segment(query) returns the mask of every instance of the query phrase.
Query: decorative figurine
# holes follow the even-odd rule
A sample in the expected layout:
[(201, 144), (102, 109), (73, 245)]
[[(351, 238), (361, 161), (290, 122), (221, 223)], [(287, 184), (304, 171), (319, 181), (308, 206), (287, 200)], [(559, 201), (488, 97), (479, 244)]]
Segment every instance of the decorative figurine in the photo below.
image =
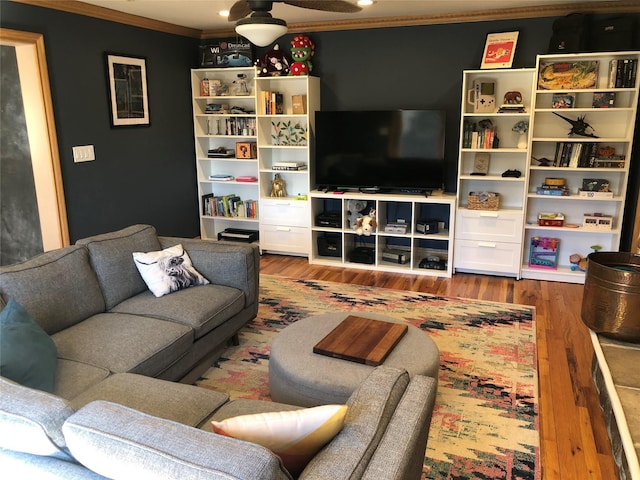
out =
[(289, 69), (290, 61), (287, 57), (280, 49), (279, 45), (275, 44), (273, 48), (260, 57), (256, 64), (259, 68), (259, 76), (263, 77), (268, 76), (285, 76), (289, 74)]
[(290, 67), (289, 76), (300, 76), (309, 75), (312, 69), (311, 59), (315, 52), (315, 45), (309, 37), (305, 35), (296, 35), (291, 41), (291, 52), (293, 63)]
[(559, 114), (553, 111), (554, 115), (558, 116), (566, 121), (572, 125), (568, 135), (571, 136), (576, 135), (590, 137), (595, 138), (599, 138), (592, 133), (587, 133), (587, 129), (595, 130), (591, 126), (591, 125), (584, 121), (586, 115), (579, 116), (577, 120), (574, 120)]
[(287, 195), (286, 190), (286, 186), (285, 182), (281, 177), (279, 173), (276, 173), (272, 182), (272, 187), (270, 195), (272, 197), (286, 197)]

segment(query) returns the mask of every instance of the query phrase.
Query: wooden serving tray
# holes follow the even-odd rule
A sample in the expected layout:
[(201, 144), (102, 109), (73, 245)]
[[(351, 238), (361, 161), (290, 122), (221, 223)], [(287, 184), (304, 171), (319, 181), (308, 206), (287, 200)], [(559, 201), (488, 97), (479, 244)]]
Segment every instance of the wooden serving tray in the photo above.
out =
[(313, 347), (313, 352), (319, 354), (373, 366), (381, 365), (388, 355), (408, 330), (407, 325), (375, 320), (367, 318), (349, 315), (325, 337)]

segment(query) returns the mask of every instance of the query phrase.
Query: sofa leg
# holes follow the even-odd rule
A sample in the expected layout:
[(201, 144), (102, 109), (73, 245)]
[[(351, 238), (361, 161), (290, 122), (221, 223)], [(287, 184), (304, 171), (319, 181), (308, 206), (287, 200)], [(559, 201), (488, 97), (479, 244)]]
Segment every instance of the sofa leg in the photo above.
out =
[(239, 346), (240, 342), (239, 339), (239, 335), (240, 334), (236, 333), (231, 337), (231, 344), (234, 346)]

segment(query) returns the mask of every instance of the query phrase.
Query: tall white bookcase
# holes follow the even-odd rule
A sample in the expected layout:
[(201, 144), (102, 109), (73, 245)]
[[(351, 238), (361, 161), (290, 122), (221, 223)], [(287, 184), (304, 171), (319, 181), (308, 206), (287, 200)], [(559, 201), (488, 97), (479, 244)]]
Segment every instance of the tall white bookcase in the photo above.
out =
[[(530, 124), (533, 98), (531, 92), (535, 69), (530, 68), (502, 70), (471, 70), (463, 72), (463, 93), (462, 97), (457, 192), (458, 196), (454, 248), (454, 271), (512, 276), (519, 278), (522, 253), (522, 237), (528, 176), (529, 152), (528, 132), (523, 137), (512, 130), (517, 122), (526, 122)], [(499, 201), (498, 209), (469, 209), (469, 193), (497, 192)], [(518, 92), (523, 111), (498, 112), (507, 92)], [(482, 134), (488, 121), (500, 142), (480, 142), (471, 140), (471, 129), (475, 130), (474, 139)], [(475, 85), (484, 85), (490, 107), (475, 106)], [(488, 168), (480, 174), (476, 173), (477, 161), (483, 158), (488, 160)], [(520, 171), (520, 177), (502, 176), (509, 170)]]
[[(310, 172), (313, 150), (315, 113), (320, 107), (320, 78), (311, 76), (270, 76), (255, 78), (257, 108), (259, 174), (260, 178), (260, 247), (262, 251), (305, 256), (309, 256), (310, 222)], [(277, 173), (286, 184), (286, 197), (271, 197), (272, 181)]]
[[(218, 234), (227, 228), (259, 230), (259, 211), (241, 208), (240, 216), (213, 209), (208, 205), (213, 197), (220, 199), (226, 196), (235, 195), (244, 202), (253, 201), (255, 206), (259, 200), (258, 158), (238, 158), (235, 154), (237, 143), (257, 143), (256, 102), (254, 80), (257, 70), (251, 66), (244, 68), (227, 68), (193, 69), (191, 75), (196, 164), (199, 202), (199, 210), (201, 237), (205, 239), (217, 239)], [(228, 89), (224, 91), (216, 91), (213, 87), (207, 92), (201, 91), (202, 82), (205, 78), (210, 85), (219, 84)], [(234, 153), (227, 157), (212, 157), (210, 151), (221, 148)], [(240, 177), (255, 177), (255, 182), (241, 182), (236, 179)], [(242, 79), (247, 91), (237, 91), (234, 87), (239, 86)], [(227, 175), (234, 178), (226, 181), (220, 175)]]
[[(586, 256), (597, 246), (606, 252), (619, 250), (638, 103), (638, 74), (624, 69), (625, 61), (634, 60), (637, 69), (640, 51), (559, 55), (541, 55), (537, 57), (537, 77), (534, 83), (534, 109), (532, 119), (533, 130), (530, 139), (530, 156), (524, 232), (524, 242), (521, 277), (584, 284), (585, 274), (569, 261), (572, 254)], [(533, 243), (540, 239), (557, 239), (557, 265), (552, 268), (533, 267), (529, 263)], [(583, 150), (592, 143), (596, 143), (595, 156), (585, 157), (564, 167), (555, 165), (557, 155), (562, 156), (563, 145), (580, 146)], [(541, 195), (537, 190), (549, 178), (563, 178), (568, 188), (568, 196)], [(580, 194), (585, 179), (598, 179), (608, 183), (611, 194)], [(586, 133), (593, 133), (597, 138), (568, 134), (571, 124), (555, 114), (560, 114), (574, 121), (581, 117), (592, 127)], [(539, 213), (561, 213), (564, 217), (563, 226), (542, 226), (537, 223)], [(605, 158), (596, 152), (602, 147), (609, 147), (607, 153), (615, 152), (615, 157)], [(629, 75), (627, 80), (616, 85), (611, 78)], [(596, 222), (585, 223), (585, 214), (596, 215)], [(566, 98), (573, 108), (557, 108)], [(611, 103), (601, 100), (614, 97)], [(573, 71), (573, 76), (566, 73)]]

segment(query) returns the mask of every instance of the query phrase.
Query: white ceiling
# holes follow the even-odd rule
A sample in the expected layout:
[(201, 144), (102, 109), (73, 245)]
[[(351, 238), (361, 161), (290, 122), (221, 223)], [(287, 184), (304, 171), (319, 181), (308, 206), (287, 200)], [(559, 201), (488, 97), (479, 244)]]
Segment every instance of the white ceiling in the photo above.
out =
[[(345, 14), (317, 11), (295, 7), (275, 1), (272, 13), (273, 17), (282, 18), (290, 24), (300, 23), (351, 20), (355, 21), (372, 18), (454, 14), (492, 10), (499, 11), (508, 8), (529, 7), (564, 4), (576, 4), (576, 12), (584, 8), (584, 4), (598, 0), (486, 0), (482, 2), (467, 0), (378, 0), (358, 13)], [(82, 2), (180, 26), (206, 31), (212, 31), (232, 28), (232, 23), (217, 14), (220, 10), (230, 8), (235, 0), (79, 0)]]

